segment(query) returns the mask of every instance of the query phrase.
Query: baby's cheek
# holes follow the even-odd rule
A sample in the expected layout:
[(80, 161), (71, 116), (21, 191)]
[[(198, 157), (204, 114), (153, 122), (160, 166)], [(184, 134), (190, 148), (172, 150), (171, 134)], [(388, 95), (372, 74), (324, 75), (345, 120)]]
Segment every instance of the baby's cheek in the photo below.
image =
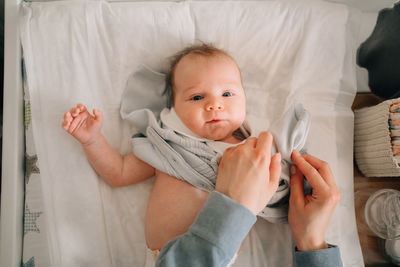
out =
[(196, 133), (197, 133), (197, 130), (200, 126), (199, 120), (195, 114), (192, 114), (188, 112), (184, 117), (183, 122), (185, 125), (187, 127), (192, 131)]
[(241, 126), (245, 119), (246, 115), (246, 113), (240, 110), (239, 110), (235, 112), (233, 117), (236, 124), (239, 124), (237, 125)]

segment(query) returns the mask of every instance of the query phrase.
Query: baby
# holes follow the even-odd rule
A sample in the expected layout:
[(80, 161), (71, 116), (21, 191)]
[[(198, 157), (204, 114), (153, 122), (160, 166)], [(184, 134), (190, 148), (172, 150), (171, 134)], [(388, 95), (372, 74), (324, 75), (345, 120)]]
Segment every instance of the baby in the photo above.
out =
[[(171, 64), (170, 72), (167, 76), (166, 96), (168, 96), (171, 109), (164, 110), (161, 114), (161, 120), (172, 124), (178, 120), (178, 124), (183, 122), (184, 133), (200, 140), (212, 140), (211, 145), (220, 146), (220, 144), (237, 144), (243, 141), (248, 135), (248, 129), (243, 126), (246, 113), (246, 98), (242, 83), (240, 71), (234, 60), (226, 52), (205, 44), (190, 47), (177, 54)], [(208, 196), (208, 191), (198, 189), (189, 183), (174, 177), (156, 168), (141, 160), (133, 153), (123, 156), (110, 147), (101, 132), (103, 113), (95, 108), (92, 115), (87, 111), (84, 105), (79, 104), (64, 115), (63, 128), (73, 136), (81, 143), (89, 161), (101, 178), (112, 186), (125, 186), (140, 182), (155, 175), (156, 177), (152, 193), (147, 208), (145, 222), (145, 234), (148, 247), (153, 250), (159, 250), (169, 241), (179, 235), (185, 233), (194, 220)]]

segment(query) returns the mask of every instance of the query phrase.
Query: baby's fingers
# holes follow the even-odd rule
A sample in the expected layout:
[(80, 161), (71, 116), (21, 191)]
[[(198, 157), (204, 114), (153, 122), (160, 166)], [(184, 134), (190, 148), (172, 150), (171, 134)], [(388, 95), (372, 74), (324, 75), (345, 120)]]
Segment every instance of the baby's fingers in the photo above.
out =
[(69, 122), (65, 121), (63, 121), (62, 126), (63, 129), (67, 131), (68, 131), (69, 126)]
[(69, 127), (68, 132), (72, 134), (77, 128), (80, 128), (83, 123), (84, 123), (85, 119), (83, 116), (78, 116), (74, 118)]
[(79, 103), (77, 106), (77, 109), (78, 107), (81, 111), (81, 112), (86, 110), (86, 108), (83, 104)]
[(94, 109), (93, 108), (93, 112), (95, 121), (102, 123), (103, 119), (103, 114), (100, 110)]
[(77, 116), (81, 113), (85, 111), (86, 111), (86, 107), (82, 104), (78, 104), (76, 107), (71, 109), (70, 112), (72, 116), (72, 117), (76, 117)]
[(64, 120), (62, 124), (62, 126), (67, 132), (68, 130), (68, 129), (73, 119), (70, 112), (66, 112), (64, 115)]

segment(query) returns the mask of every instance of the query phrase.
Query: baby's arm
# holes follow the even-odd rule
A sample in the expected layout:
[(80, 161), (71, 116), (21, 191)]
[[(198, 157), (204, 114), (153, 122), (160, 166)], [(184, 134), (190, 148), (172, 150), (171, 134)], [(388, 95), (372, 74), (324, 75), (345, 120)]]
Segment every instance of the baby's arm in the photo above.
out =
[(111, 147), (101, 133), (102, 121), (103, 119), (102, 112), (94, 109), (93, 111), (94, 117), (89, 113), (84, 105), (78, 103), (77, 107), (71, 109), (71, 111), (65, 113), (62, 127), (80, 142), (85, 152), (90, 163), (97, 173), (101, 176), (103, 180), (113, 186), (123, 186), (133, 184), (144, 180), (154, 175), (155, 171), (153, 167), (137, 158), (133, 153), (123, 156)]

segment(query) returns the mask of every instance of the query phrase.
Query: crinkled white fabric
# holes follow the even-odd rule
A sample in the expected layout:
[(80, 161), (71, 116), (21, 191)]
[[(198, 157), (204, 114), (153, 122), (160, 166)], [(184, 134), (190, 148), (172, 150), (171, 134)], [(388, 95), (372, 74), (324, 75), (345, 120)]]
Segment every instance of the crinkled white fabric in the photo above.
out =
[[(364, 266), (355, 224), (353, 200), (353, 115), (350, 109), (356, 90), (355, 81), (355, 40), (358, 28), (357, 12), (350, 12), (346, 6), (324, 2), (296, 1), (176, 2), (159, 2), (107, 3), (103, 1), (61, 1), (41, 3), (23, 3), (21, 22), (21, 35), (31, 100), (33, 132), (39, 159), (51, 259), (51, 266), (144, 266), (146, 251), (144, 235), (144, 216), (153, 180), (123, 188), (111, 188), (99, 179), (88, 162), (78, 142), (61, 129), (60, 125), (65, 111), (78, 103), (85, 103), (89, 109), (96, 107), (104, 112), (103, 132), (112, 147), (124, 154), (129, 152), (130, 128), (121, 119), (119, 113), (121, 96), (130, 73), (141, 63), (163, 73), (167, 66), (167, 57), (197, 40), (214, 43), (230, 52), (241, 68), (248, 101), (248, 118), (260, 129), (252, 129), (256, 133), (268, 127), (295, 102), (301, 102), (311, 115), (308, 149), (310, 153), (329, 162), (342, 194), (342, 198), (334, 213), (328, 228), (327, 242), (339, 245), (345, 266)], [(286, 226), (269, 224), (261, 219), (252, 231), (256, 232), (246, 239), (234, 266), (293, 266), (290, 230)]]

